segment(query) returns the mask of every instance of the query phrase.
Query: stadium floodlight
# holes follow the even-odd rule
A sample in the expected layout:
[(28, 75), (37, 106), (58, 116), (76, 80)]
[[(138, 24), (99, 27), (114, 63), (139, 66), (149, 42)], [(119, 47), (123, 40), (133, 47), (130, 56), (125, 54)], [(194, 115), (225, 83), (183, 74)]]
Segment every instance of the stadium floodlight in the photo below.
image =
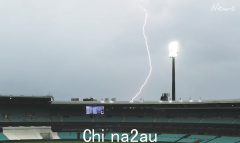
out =
[(178, 42), (176, 41), (172, 42), (169, 44), (169, 57), (171, 58), (179, 56), (178, 55)]
[(175, 101), (175, 57), (179, 56), (178, 55), (178, 42), (176, 41), (172, 42), (169, 44), (169, 57), (172, 58), (172, 100)]

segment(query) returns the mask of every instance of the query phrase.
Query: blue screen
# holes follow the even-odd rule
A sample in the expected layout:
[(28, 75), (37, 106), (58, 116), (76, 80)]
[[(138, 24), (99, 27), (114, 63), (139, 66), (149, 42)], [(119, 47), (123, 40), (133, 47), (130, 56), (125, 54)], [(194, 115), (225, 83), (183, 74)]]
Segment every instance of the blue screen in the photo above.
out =
[(86, 114), (104, 114), (104, 106), (86, 106)]

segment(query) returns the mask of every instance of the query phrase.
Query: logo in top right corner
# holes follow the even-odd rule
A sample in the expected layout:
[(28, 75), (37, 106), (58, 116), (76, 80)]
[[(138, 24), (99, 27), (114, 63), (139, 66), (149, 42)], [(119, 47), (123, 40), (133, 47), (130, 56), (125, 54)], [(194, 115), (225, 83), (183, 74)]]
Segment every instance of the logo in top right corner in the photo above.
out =
[(235, 6), (229, 7), (224, 7), (219, 4), (221, 3), (219, 3), (216, 5), (214, 4), (211, 9), (210, 11), (224, 11), (222, 12), (227, 11), (225, 12), (230, 11), (235, 11)]

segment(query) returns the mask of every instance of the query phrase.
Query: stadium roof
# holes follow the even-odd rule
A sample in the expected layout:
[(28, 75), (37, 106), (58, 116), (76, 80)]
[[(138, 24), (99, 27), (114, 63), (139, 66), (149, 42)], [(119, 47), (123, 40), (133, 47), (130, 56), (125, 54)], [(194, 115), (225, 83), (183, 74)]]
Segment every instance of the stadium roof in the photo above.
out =
[(0, 94), (0, 97), (5, 97), (3, 98), (7, 97), (11, 98), (9, 97), (14, 98), (12, 97), (19, 98), (52, 98), (52, 96), (48, 95), (20, 95), (22, 94), (17, 95), (13, 95), (9, 94), (10, 95)]
[(52, 104), (101, 104), (105, 105), (112, 104), (143, 104), (159, 104), (157, 105), (164, 104), (196, 104), (209, 104), (214, 103), (212, 104), (221, 103), (240, 103), (240, 99), (231, 99), (229, 100), (196, 100), (180, 101), (52, 101)]

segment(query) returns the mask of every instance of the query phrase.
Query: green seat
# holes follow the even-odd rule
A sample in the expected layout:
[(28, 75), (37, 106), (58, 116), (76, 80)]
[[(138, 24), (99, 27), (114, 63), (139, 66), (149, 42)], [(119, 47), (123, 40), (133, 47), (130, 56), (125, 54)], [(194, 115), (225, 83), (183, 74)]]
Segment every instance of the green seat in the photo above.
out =
[(0, 134), (0, 141), (2, 141), (9, 140), (1, 131)]
[(63, 122), (92, 122), (92, 119), (90, 118), (76, 117), (62, 117)]
[(51, 119), (52, 122), (61, 122), (61, 118), (56, 116), (52, 116)]
[(187, 135), (185, 134), (161, 134), (157, 136), (157, 141), (173, 142), (175, 142), (181, 138)]
[(58, 135), (60, 139), (77, 139), (77, 133), (75, 132), (58, 132), (57, 135)]
[(203, 123), (213, 123), (226, 124), (230, 124), (234, 119), (235, 118), (227, 117), (220, 118), (216, 117), (212, 117), (210, 118), (202, 118), (204, 119), (200, 122)]
[(112, 117), (108, 118), (94, 118), (94, 122), (122, 122), (123, 118), (117, 117)]
[(178, 123), (198, 123), (200, 120), (200, 118), (190, 117), (188, 118), (171, 118), (169, 122)]
[(168, 122), (169, 118), (156, 118), (155, 122)]
[(209, 143), (233, 143), (240, 142), (240, 137), (231, 137), (223, 136), (219, 138), (217, 138), (208, 142)]
[(198, 141), (198, 139), (194, 139), (184, 138), (178, 141), (179, 142), (188, 143), (192, 143), (196, 141)]
[(235, 120), (232, 124), (240, 124), (240, 118), (239, 118)]
[(125, 118), (124, 122), (153, 122), (154, 118), (148, 117), (144, 117), (138, 118), (134, 117), (136, 118), (132, 117), (127, 117), (129, 118)]

